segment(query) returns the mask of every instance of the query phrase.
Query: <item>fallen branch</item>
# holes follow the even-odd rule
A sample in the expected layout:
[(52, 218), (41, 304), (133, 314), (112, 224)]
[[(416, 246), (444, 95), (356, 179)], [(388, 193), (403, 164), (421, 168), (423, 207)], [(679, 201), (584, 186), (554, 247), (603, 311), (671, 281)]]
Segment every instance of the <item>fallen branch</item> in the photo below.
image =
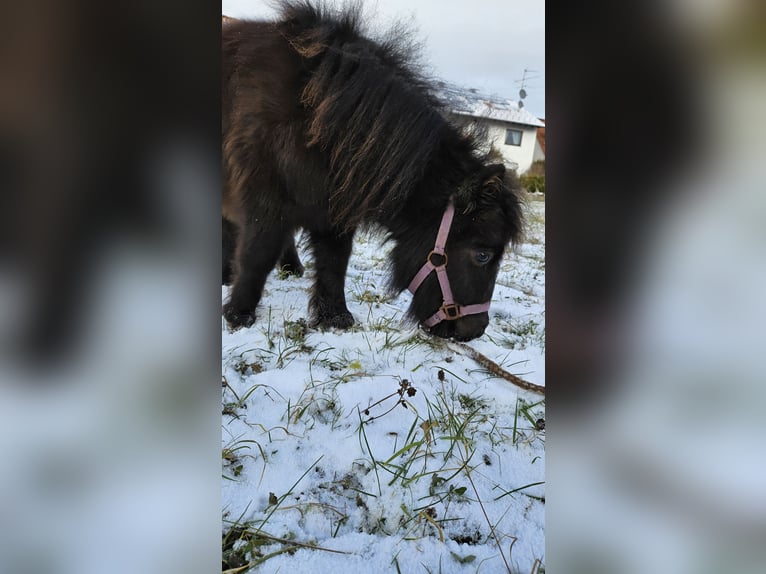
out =
[(489, 373), (504, 379), (517, 386), (525, 390), (545, 396), (545, 387), (524, 380), (517, 376), (506, 371), (496, 363), (481, 353), (464, 343), (457, 341), (448, 341), (447, 346), (455, 352), (468, 356), (485, 368)]

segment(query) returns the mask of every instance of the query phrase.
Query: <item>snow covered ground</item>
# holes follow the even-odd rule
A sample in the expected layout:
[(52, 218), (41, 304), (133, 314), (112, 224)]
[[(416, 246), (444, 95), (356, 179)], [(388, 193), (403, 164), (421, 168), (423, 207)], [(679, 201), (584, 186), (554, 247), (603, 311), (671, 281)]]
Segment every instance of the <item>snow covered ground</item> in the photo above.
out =
[[(305, 252), (300, 253), (307, 270), (305, 278), (269, 276), (254, 326), (231, 333), (222, 322), (222, 425), (224, 570), (268, 572), (398, 573), (539, 572), (544, 571), (545, 441), (543, 399), (490, 374), (473, 360), (401, 321), (410, 300), (408, 292), (391, 299), (385, 292), (386, 250), (375, 236), (357, 236), (345, 285), (349, 307), (359, 324), (347, 332), (320, 332), (305, 328), (312, 264)], [(489, 327), (482, 337), (468, 343), (508, 371), (539, 385), (545, 385), (544, 358), (544, 201), (534, 196), (527, 204), (527, 236), (524, 243), (504, 259), (493, 296)]]

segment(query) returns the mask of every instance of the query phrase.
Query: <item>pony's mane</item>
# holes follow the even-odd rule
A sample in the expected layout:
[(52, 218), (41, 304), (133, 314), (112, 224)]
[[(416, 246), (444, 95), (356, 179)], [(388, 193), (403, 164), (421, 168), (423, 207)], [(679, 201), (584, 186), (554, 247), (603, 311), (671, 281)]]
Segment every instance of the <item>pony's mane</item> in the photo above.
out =
[(445, 140), (459, 137), (444, 115), (443, 105), (433, 95), (433, 85), (418, 71), (417, 54), (406, 30), (395, 28), (382, 39), (372, 41), (364, 32), (360, 6), (355, 5), (340, 12), (304, 1), (281, 1), (281, 19), (277, 25), (282, 35), (304, 60), (309, 73), (300, 99), (309, 111), (308, 145), (320, 147), (327, 156), (334, 187), (330, 197), (330, 212), (334, 223), (344, 228), (392, 218), (402, 209), (409, 195), (423, 179), (427, 168)]

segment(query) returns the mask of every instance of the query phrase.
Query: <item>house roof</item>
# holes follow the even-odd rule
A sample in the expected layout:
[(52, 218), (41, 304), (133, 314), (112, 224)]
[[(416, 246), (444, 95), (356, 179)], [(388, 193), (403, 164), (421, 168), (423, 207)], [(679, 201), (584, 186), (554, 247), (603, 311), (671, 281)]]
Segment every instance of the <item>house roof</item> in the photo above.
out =
[(480, 94), (477, 90), (462, 87), (444, 82), (438, 82), (435, 95), (446, 103), (452, 112), (456, 114), (536, 127), (541, 127), (545, 125), (532, 114), (526, 110), (518, 107), (518, 103), (506, 98), (495, 95)]

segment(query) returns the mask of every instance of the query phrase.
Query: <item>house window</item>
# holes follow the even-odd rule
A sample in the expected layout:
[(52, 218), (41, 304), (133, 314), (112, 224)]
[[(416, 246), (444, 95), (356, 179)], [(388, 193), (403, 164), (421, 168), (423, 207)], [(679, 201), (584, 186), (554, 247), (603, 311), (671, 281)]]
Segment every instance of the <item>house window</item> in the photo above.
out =
[(521, 146), (522, 134), (523, 133), (521, 130), (511, 129), (506, 130), (505, 144), (508, 145)]

